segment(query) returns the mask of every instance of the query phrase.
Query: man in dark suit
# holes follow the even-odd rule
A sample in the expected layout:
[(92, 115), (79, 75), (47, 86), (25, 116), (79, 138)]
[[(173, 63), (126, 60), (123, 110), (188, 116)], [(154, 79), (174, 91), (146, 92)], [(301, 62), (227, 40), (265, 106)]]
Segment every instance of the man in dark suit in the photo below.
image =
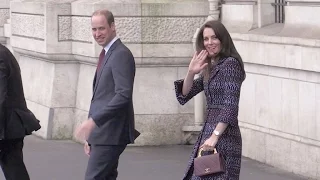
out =
[(23, 160), (23, 141), (24, 137), (41, 128), (39, 122), (33, 114), (27, 107), (24, 95), (19, 65), (12, 53), (4, 46), (0, 44), (0, 164), (5, 176), (6, 180), (28, 180), (30, 179)]
[(102, 48), (96, 72), (93, 83), (93, 95), (89, 112), (89, 116), (88, 120), (84, 121), (76, 132), (76, 136), (88, 140), (85, 144), (85, 153), (90, 156), (85, 177), (86, 180), (115, 180), (118, 175), (117, 169), (119, 157), (129, 143), (134, 143), (135, 138), (140, 134), (134, 129), (134, 114), (132, 98), (135, 73), (135, 63), (134, 58), (131, 52), (116, 36), (115, 24), (113, 14), (107, 10), (99, 10), (93, 13), (91, 21), (93, 37)]

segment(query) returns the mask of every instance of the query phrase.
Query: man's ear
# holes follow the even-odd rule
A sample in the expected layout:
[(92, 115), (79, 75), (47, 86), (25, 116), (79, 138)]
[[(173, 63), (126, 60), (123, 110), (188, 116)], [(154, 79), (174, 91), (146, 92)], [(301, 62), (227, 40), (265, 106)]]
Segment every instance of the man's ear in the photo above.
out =
[(113, 21), (110, 26), (113, 31), (115, 31), (115, 23)]

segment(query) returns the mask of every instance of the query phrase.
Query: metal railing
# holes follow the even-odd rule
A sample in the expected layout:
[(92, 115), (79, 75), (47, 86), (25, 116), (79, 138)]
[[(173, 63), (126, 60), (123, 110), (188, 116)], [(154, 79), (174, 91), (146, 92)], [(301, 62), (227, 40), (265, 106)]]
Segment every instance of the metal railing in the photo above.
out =
[(284, 6), (286, 6), (286, 1), (284, 0), (275, 0), (275, 3), (271, 3), (273, 4), (271, 5), (275, 7), (275, 23), (284, 23), (285, 19), (285, 13), (284, 9), (285, 10)]

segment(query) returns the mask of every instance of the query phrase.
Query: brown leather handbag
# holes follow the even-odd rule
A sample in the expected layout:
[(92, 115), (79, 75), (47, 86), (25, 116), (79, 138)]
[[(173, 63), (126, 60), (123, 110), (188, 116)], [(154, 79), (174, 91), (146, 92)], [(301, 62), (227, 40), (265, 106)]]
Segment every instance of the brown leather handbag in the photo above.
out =
[(211, 174), (225, 172), (225, 161), (222, 155), (223, 154), (221, 154), (217, 152), (216, 148), (214, 149), (213, 154), (202, 156), (201, 154), (203, 150), (202, 148), (200, 149), (199, 150), (198, 155), (194, 160), (194, 174), (199, 177), (209, 175)]

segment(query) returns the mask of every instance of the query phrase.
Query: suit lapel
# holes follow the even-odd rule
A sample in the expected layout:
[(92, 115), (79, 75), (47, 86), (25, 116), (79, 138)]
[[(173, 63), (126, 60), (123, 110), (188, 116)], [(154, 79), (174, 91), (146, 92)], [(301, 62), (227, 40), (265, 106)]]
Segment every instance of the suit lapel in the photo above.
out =
[(94, 96), (94, 95), (99, 83), (99, 81), (101, 77), (102, 73), (104, 69), (104, 67), (108, 61), (114, 49), (121, 43), (120, 39), (119, 39), (115, 41), (110, 48), (107, 53), (104, 59), (103, 59), (101, 68), (96, 73), (94, 86), (93, 95), (92, 100)]

